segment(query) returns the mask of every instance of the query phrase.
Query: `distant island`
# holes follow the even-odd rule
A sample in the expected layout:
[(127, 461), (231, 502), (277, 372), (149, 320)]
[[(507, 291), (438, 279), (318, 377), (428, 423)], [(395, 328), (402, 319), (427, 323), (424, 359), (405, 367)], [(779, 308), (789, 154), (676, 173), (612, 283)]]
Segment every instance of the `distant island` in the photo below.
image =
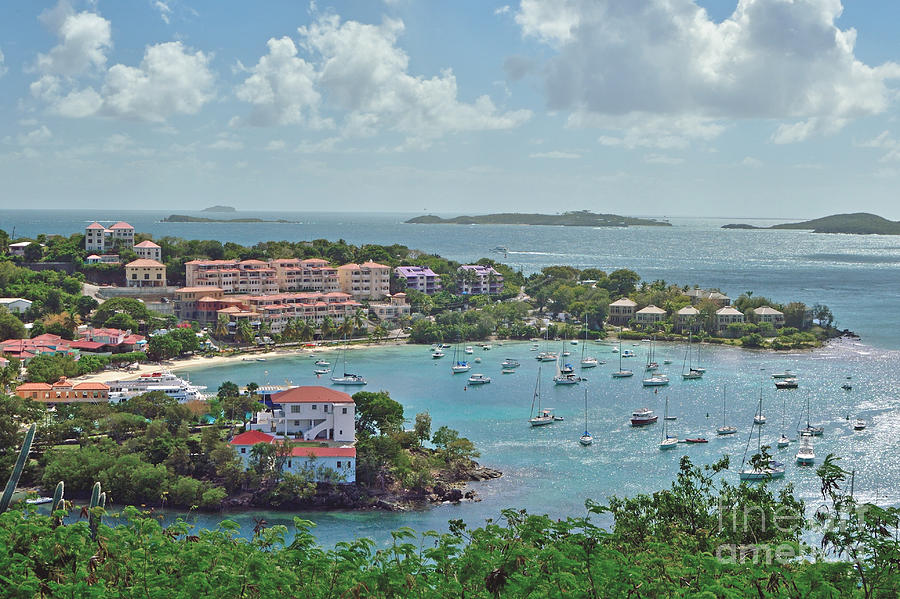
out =
[(522, 225), (578, 226), (599, 227), (656, 226), (671, 226), (671, 223), (652, 219), (643, 219), (610, 214), (598, 214), (587, 211), (575, 211), (559, 214), (503, 213), (473, 216), (461, 216), (450, 218), (444, 218), (433, 215), (426, 215), (412, 218), (404, 222), (411, 224), (489, 224)]
[(766, 230), (774, 229), (791, 230), (810, 230), (815, 233), (873, 234), (890, 235), (900, 235), (900, 221), (892, 221), (871, 213), (853, 213), (849, 214), (838, 214), (801, 222), (779, 224), (768, 227), (762, 227), (746, 224), (726, 224), (721, 228), (728, 229), (743, 229)]
[(231, 206), (219, 205), (213, 205), (215, 206), (208, 207), (202, 210), (202, 212), (225, 213), (232, 213), (236, 212), (236, 208)]
[(281, 223), (290, 224), (298, 222), (283, 219), (271, 220), (256, 218), (215, 219), (211, 218), (173, 214), (164, 218), (159, 222), (174, 223)]

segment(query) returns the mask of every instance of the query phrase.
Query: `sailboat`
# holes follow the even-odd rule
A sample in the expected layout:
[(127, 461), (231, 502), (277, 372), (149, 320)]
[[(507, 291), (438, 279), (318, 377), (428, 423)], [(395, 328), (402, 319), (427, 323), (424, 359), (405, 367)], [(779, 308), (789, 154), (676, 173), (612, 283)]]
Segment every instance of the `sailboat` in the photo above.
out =
[[(532, 400), (531, 415), (529, 422), (532, 427), (536, 427), (548, 425), (553, 423), (555, 419), (550, 409), (543, 409), (541, 406), (541, 395), (540, 391), (541, 373), (541, 367), (539, 366), (537, 378)], [(535, 415), (535, 405), (537, 402), (537, 415)]]
[(668, 423), (669, 419), (668, 414), (668, 397), (667, 395), (665, 404), (664, 421), (664, 428), (662, 440), (659, 445), (659, 450), (667, 450), (676, 448), (678, 443), (677, 437), (668, 435)]
[(558, 357), (556, 367), (557, 373), (553, 378), (554, 383), (557, 385), (568, 385), (577, 384), (581, 379), (578, 375), (574, 374), (574, 368), (569, 364), (565, 364), (561, 367)]
[[(768, 464), (758, 466), (754, 467), (752, 464), (745, 468), (744, 464), (746, 460), (746, 448), (742, 462), (742, 466), (739, 474), (740, 480), (747, 480), (751, 481), (764, 480), (783, 477), (785, 474), (785, 470), (782, 464), (772, 461)], [(755, 422), (753, 426), (757, 429), (758, 447), (757, 454), (762, 455), (761, 440), (761, 425)], [(762, 412), (762, 396), (760, 393), (757, 415)]]
[(760, 396), (759, 407), (755, 415), (753, 421), (755, 425), (764, 425), (766, 422), (766, 418), (762, 412), (762, 391), (760, 388)]
[(460, 359), (459, 350), (459, 340), (454, 349), (454, 363), (451, 367), (451, 372), (454, 374), (467, 372), (472, 368), (467, 361), (463, 359)]
[[(704, 373), (693, 368), (691, 347), (692, 343), (692, 333), (689, 333), (689, 341), (685, 355), (685, 359), (683, 362), (682, 374), (683, 380), (694, 380), (701, 379)], [(687, 362), (688, 370), (685, 372), (685, 362)]]
[(659, 365), (654, 359), (654, 346), (655, 336), (650, 340), (650, 344), (648, 350), (648, 356), (647, 363), (645, 369), (647, 371), (653, 371), (658, 369)]
[(579, 443), (584, 446), (592, 445), (593, 439), (587, 428), (587, 389), (585, 389), (585, 428), (584, 432), (579, 439)]
[(581, 360), (580, 364), (582, 369), (593, 368), (599, 365), (600, 363), (597, 358), (589, 356), (585, 357), (585, 348), (587, 344), (587, 318), (585, 318), (584, 342), (582, 344)]
[(785, 425), (786, 403), (786, 397), (783, 404), (782, 419), (782, 432), (777, 442), (778, 448), (783, 448), (789, 446), (790, 442), (785, 433)]
[(726, 416), (726, 389), (723, 385), (723, 425), (717, 428), (716, 431), (717, 435), (729, 435), (737, 433), (737, 428), (733, 426), (727, 425)]
[(335, 376), (336, 363), (332, 370), (331, 380), (332, 384), (350, 386), (363, 386), (367, 384), (367, 380), (363, 377), (357, 374), (347, 372), (346, 365), (346, 345), (343, 349), (343, 376)]
[(700, 373), (701, 375), (706, 372), (706, 368), (700, 366), (701, 362), (700, 357), (701, 344), (702, 343), (698, 342), (697, 355), (698, 356), (697, 361), (697, 367), (691, 367), (690, 370), (694, 372)]
[(821, 436), (824, 430), (822, 426), (812, 426), (810, 423), (810, 401), (807, 395), (807, 419), (806, 426), (802, 428), (798, 428), (797, 432), (801, 435), (806, 434), (813, 436)]
[(612, 378), (623, 378), (630, 377), (634, 374), (632, 370), (623, 370), (622, 365), (622, 359), (623, 355), (621, 351), (621, 341), (620, 339), (618, 351), (619, 355), (619, 370), (612, 373)]

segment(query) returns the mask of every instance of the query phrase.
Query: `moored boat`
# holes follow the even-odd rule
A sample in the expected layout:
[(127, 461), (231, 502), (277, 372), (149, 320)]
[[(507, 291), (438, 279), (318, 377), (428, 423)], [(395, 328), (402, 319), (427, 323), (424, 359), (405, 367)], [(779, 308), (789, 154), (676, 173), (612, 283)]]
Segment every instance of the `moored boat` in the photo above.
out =
[(645, 407), (633, 412), (630, 421), (632, 427), (638, 427), (650, 425), (658, 421), (658, 417), (648, 408)]
[(472, 374), (468, 379), (468, 383), (471, 385), (478, 385), (487, 384), (491, 382), (491, 378), (486, 376), (482, 374)]

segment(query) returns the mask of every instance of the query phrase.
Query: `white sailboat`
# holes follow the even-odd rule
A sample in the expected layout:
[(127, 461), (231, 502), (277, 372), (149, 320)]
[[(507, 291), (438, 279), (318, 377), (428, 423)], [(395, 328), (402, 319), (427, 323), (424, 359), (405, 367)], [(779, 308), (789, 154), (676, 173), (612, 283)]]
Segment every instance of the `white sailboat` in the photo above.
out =
[(648, 350), (648, 356), (647, 363), (644, 369), (649, 372), (657, 370), (659, 368), (659, 364), (655, 360), (654, 352), (654, 348), (655, 336), (650, 340), (650, 344)]
[[(343, 354), (342, 358), (343, 362), (343, 376), (335, 376), (336, 363), (332, 370), (331, 378), (332, 384), (348, 386), (363, 386), (367, 384), (367, 380), (360, 375), (347, 372), (346, 361), (346, 346), (343, 349)], [(346, 344), (346, 338), (343, 342)]]
[[(692, 345), (692, 333), (689, 333), (689, 340), (685, 356), (685, 360), (683, 360), (682, 374), (683, 380), (697, 380), (702, 378), (703, 372), (700, 371), (693, 368), (691, 347)], [(684, 371), (687, 364), (688, 370)]]
[(558, 358), (556, 364), (556, 373), (553, 379), (555, 385), (571, 385), (579, 383), (581, 379), (579, 376), (574, 373), (574, 367), (570, 364), (560, 364), (560, 358)]
[(454, 362), (451, 368), (452, 374), (464, 373), (469, 371), (471, 367), (467, 361), (463, 359), (460, 359), (459, 350), (459, 343), (458, 341), (454, 349)]
[(782, 448), (787, 447), (790, 443), (790, 439), (786, 436), (785, 431), (786, 404), (786, 397), (784, 400), (782, 415), (782, 432), (777, 442), (778, 448)]
[(716, 428), (716, 434), (721, 436), (734, 434), (737, 432), (737, 428), (733, 426), (727, 424), (726, 415), (726, 389), (723, 385), (723, 426)]
[(664, 421), (664, 427), (662, 440), (659, 445), (659, 450), (667, 450), (676, 448), (678, 444), (678, 440), (676, 436), (672, 436), (668, 434), (668, 423), (669, 419), (668, 414), (668, 397), (667, 395), (665, 404)]
[(587, 426), (587, 389), (585, 389), (585, 428), (584, 432), (579, 439), (579, 443), (584, 446), (591, 445), (593, 441), (593, 437), (589, 432)]
[(705, 373), (707, 369), (700, 366), (701, 362), (700, 355), (701, 346), (701, 342), (698, 342), (697, 351), (697, 366), (691, 368), (691, 371), (697, 372), (701, 374), (701, 375)]
[[(752, 463), (744, 467), (746, 460), (746, 448), (739, 473), (740, 480), (745, 481), (750, 481), (767, 480), (777, 478), (782, 478), (785, 474), (785, 469), (782, 464), (773, 460), (766, 464), (759, 464), (754, 466)], [(762, 457), (761, 434), (761, 425), (755, 423), (753, 427), (757, 429), (758, 447), (757, 453)], [(761, 413), (762, 409), (762, 396), (760, 395), (759, 403), (757, 413)], [(753, 431), (751, 429), (751, 437)]]
[(582, 369), (593, 368), (597, 367), (600, 363), (597, 358), (589, 356), (585, 357), (585, 348), (587, 344), (587, 318), (585, 318), (584, 343), (582, 343), (581, 360), (580, 364)]
[[(541, 404), (542, 402), (540, 390), (541, 376), (541, 367), (539, 366), (537, 378), (532, 400), (531, 415), (529, 422), (532, 427), (536, 427), (548, 425), (553, 423), (555, 419), (550, 409), (543, 409)], [(535, 404), (537, 404), (537, 413), (535, 416)]]
[(806, 426), (802, 428), (798, 428), (797, 432), (801, 435), (806, 434), (813, 436), (821, 436), (825, 429), (821, 426), (812, 426), (810, 423), (810, 401), (807, 395), (807, 417)]
[(766, 422), (766, 418), (762, 411), (762, 391), (760, 388), (760, 397), (759, 406), (757, 411), (754, 416), (754, 421), (753, 421), (755, 425), (764, 425)]
[(625, 378), (630, 377), (634, 374), (632, 370), (624, 370), (622, 367), (622, 359), (623, 355), (621, 351), (621, 342), (620, 340), (618, 349), (619, 357), (619, 370), (612, 373), (612, 378)]

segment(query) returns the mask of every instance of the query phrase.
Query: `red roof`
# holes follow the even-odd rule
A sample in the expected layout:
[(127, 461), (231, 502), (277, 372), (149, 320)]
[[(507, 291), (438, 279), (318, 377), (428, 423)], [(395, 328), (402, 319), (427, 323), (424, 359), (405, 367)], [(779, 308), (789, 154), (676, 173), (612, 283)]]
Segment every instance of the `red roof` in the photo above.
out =
[(229, 442), (233, 445), (254, 445), (260, 443), (273, 443), (276, 437), (257, 430), (250, 430), (236, 436)]
[(320, 386), (302, 386), (293, 388), (271, 395), (271, 401), (274, 403), (347, 403), (354, 404), (355, 402), (349, 394), (329, 388)]
[(109, 391), (109, 386), (103, 383), (97, 382), (82, 382), (74, 385), (74, 390), (90, 390), (105, 391)]
[(83, 340), (69, 342), (70, 347), (78, 349), (89, 350), (89, 351), (96, 350), (101, 348), (106, 344), (98, 342)]
[(118, 229), (132, 229), (135, 227), (133, 227), (129, 224), (123, 221), (120, 221), (110, 227), (111, 230)]
[(22, 383), (16, 387), (16, 391), (48, 391), (51, 389), (51, 385), (44, 383), (40, 383), (32, 382), (30, 383)]
[(92, 224), (86, 227), (86, 229), (93, 230), (97, 229), (104, 230), (105, 230), (105, 227), (97, 222), (93, 222)]
[(294, 447), (292, 450), (292, 457), (306, 457), (311, 454), (316, 457), (356, 457), (356, 447)]
[(149, 240), (145, 240), (145, 241), (139, 243), (134, 246), (134, 247), (149, 248), (160, 248), (160, 246)]
[(164, 267), (164, 265), (156, 260), (148, 259), (137, 259), (133, 261), (126, 264), (126, 268), (131, 267)]

